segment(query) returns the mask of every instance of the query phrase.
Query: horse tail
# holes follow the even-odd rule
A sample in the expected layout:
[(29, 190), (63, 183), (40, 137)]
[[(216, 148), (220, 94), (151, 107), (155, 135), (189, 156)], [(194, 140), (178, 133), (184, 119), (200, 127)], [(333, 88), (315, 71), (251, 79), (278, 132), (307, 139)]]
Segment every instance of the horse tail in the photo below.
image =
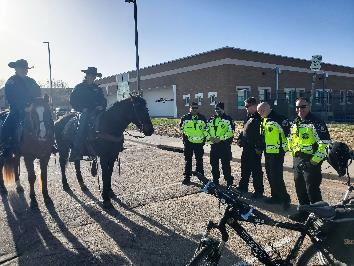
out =
[(4, 182), (5, 184), (10, 186), (15, 184), (16, 183), (15, 178), (15, 168), (16, 166), (14, 157), (9, 157), (11, 158), (6, 158), (4, 162), (3, 172)]

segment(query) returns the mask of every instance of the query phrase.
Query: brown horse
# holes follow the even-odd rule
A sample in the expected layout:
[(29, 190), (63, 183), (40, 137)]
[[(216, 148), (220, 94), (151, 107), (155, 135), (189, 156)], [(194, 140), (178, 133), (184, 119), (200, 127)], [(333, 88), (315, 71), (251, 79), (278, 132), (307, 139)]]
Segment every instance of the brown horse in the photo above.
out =
[(31, 207), (36, 207), (37, 203), (35, 195), (34, 185), (36, 180), (36, 175), (34, 167), (34, 160), (39, 159), (41, 175), (40, 186), (45, 202), (51, 202), (48, 192), (47, 185), (47, 168), (54, 142), (54, 127), (49, 106), (47, 102), (42, 98), (38, 98), (26, 111), (24, 117), (23, 125), (21, 128), (21, 138), (18, 152), (5, 161), (5, 169), (10, 169), (15, 173), (10, 175), (14, 177), (18, 176), (18, 172), (20, 157), (23, 156), (28, 175), (28, 179), (30, 186), (30, 191)]

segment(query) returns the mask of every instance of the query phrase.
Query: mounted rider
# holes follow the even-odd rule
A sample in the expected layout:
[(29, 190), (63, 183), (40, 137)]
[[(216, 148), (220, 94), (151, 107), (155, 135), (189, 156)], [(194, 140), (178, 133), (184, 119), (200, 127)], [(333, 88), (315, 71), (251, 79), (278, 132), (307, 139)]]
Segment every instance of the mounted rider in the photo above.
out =
[(76, 134), (73, 147), (70, 156), (69, 161), (76, 161), (81, 159), (82, 148), (87, 137), (87, 130), (89, 117), (95, 112), (101, 112), (105, 110), (107, 106), (107, 101), (103, 93), (102, 89), (97, 86), (94, 82), (97, 77), (102, 77), (102, 74), (97, 72), (97, 67), (89, 67), (85, 70), (80, 70), (86, 74), (84, 79), (82, 83), (76, 85), (73, 91), (70, 96), (70, 103), (76, 111), (81, 112), (79, 122), (78, 130)]
[(25, 112), (29, 112), (31, 109), (30, 107), (34, 100), (41, 97), (41, 91), (39, 86), (34, 79), (27, 76), (29, 69), (34, 68), (28, 66), (28, 62), (22, 58), (14, 62), (10, 62), (8, 66), (15, 69), (15, 74), (8, 79), (5, 85), (5, 97), (10, 107), (10, 111), (2, 126), (1, 142), (4, 148), (3, 154), (8, 155), (17, 151), (19, 143), (19, 134), (18, 130), (20, 123), (24, 118)]

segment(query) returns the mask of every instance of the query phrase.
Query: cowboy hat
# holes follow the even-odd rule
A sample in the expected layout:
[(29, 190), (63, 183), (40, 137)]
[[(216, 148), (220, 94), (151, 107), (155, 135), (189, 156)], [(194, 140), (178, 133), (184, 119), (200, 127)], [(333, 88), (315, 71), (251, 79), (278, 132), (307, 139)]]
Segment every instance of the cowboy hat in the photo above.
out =
[(89, 67), (85, 70), (80, 70), (83, 72), (87, 74), (94, 75), (98, 77), (102, 77), (102, 74), (97, 72), (97, 68), (95, 67)]
[(19, 68), (30, 69), (34, 67), (32, 66), (33, 67), (28, 67), (28, 63), (27, 60), (21, 59), (18, 60), (14, 62), (11, 62), (7, 65), (11, 68)]

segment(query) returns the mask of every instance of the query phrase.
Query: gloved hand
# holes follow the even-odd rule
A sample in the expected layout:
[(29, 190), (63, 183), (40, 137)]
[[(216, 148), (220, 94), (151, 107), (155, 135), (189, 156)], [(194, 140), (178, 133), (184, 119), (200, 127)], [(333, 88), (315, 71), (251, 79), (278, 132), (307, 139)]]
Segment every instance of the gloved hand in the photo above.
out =
[(315, 165), (310, 162), (311, 161), (307, 161), (303, 160), (305, 161), (301, 161), (298, 166), (298, 169), (301, 171), (308, 171), (312, 169)]

